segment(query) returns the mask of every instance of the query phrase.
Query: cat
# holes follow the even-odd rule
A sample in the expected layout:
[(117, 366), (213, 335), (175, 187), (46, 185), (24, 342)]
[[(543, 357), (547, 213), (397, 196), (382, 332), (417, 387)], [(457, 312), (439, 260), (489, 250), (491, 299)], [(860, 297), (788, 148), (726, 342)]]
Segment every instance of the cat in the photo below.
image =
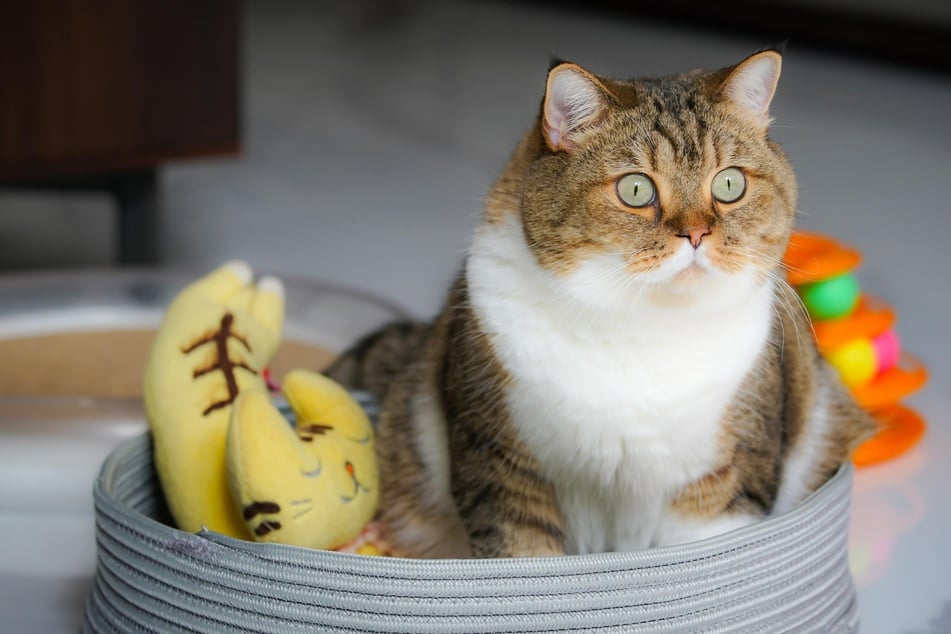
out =
[(781, 261), (793, 227), (798, 195), (793, 169), (779, 146), (769, 138), (769, 108), (781, 73), (781, 52), (766, 49), (727, 69), (625, 81), (595, 75), (575, 64), (556, 60), (549, 71), (540, 113), (493, 187), (464, 265), (438, 318), (427, 324), (395, 324), (365, 339), (326, 372), (350, 387), (368, 389), (383, 400), (377, 443), (381, 477), (381, 516), (395, 550), (416, 557), (524, 557), (634, 550), (702, 540), (789, 510), (824, 483), (875, 428), (815, 348), (808, 319), (782, 275)]

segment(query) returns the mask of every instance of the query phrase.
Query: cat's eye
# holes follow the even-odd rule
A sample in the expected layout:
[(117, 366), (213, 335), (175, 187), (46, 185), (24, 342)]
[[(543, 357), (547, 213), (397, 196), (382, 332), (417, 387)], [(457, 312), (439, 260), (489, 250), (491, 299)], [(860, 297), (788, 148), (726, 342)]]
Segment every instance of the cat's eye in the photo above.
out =
[(616, 183), (616, 189), (619, 199), (626, 205), (632, 207), (643, 207), (649, 205), (655, 200), (656, 194), (655, 186), (649, 177), (643, 174), (635, 173), (623, 175)]
[(713, 179), (711, 188), (713, 197), (717, 200), (726, 203), (731, 203), (737, 201), (744, 195), (746, 188), (746, 179), (743, 173), (739, 168), (731, 167), (723, 170), (716, 174)]

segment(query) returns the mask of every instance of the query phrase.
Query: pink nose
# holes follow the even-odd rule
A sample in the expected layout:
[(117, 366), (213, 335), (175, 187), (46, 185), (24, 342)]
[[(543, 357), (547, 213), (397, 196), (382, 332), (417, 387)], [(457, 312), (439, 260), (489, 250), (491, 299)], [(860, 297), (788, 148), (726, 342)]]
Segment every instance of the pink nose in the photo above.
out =
[(678, 234), (679, 237), (687, 238), (694, 249), (698, 249), (701, 244), (703, 237), (711, 233), (710, 228), (706, 226), (688, 229), (685, 233)]

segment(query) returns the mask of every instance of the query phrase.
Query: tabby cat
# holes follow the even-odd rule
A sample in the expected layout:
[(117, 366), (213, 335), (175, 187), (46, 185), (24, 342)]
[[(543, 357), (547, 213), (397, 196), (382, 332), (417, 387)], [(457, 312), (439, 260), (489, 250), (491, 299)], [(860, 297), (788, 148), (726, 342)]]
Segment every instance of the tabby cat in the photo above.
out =
[(781, 54), (768, 49), (724, 70), (628, 81), (597, 76), (571, 63), (557, 62), (550, 70), (541, 112), (493, 187), (468, 257), (440, 315), (429, 325), (395, 325), (366, 339), (327, 372), (342, 382), (378, 393), (384, 405), (378, 431), (382, 514), (391, 541), (405, 554), (424, 557), (505, 557), (622, 551), (701, 540), (790, 509), (827, 480), (874, 427), (816, 351), (808, 320), (782, 276), (781, 262), (792, 228), (798, 199), (794, 174), (780, 147), (768, 137), (769, 108), (780, 75)]

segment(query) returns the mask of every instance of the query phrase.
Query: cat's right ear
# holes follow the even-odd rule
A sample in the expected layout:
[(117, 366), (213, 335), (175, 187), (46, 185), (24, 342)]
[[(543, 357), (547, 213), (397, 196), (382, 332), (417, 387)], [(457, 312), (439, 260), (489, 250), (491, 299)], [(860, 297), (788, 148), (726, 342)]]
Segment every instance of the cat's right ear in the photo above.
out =
[(576, 147), (577, 141), (582, 133), (601, 122), (606, 116), (612, 99), (607, 90), (596, 77), (575, 64), (567, 63), (559, 63), (549, 71), (542, 115), (542, 130), (548, 147), (555, 151), (570, 151)]

